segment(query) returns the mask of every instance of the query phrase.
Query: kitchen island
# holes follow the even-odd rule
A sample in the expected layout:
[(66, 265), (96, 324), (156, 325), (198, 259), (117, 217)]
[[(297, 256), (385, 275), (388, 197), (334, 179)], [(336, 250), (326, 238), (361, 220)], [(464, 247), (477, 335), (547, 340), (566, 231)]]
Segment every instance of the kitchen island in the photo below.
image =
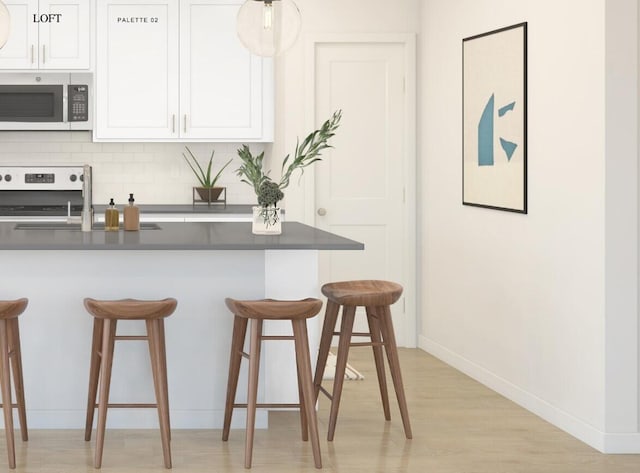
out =
[[(172, 428), (220, 428), (222, 424), (232, 323), (232, 317), (224, 303), (224, 298), (250, 299), (265, 298), (294, 299), (319, 296), (318, 275), (318, 250), (363, 250), (363, 244), (295, 222), (284, 222), (282, 236), (253, 236), (250, 223), (159, 223), (159, 229), (134, 232), (83, 232), (71, 229), (35, 228), (16, 230), (16, 223), (1, 222), (0, 227), (0, 255), (5, 269), (0, 299), (27, 297), (31, 302), (20, 320), (28, 421), (31, 428), (82, 428), (85, 416), (92, 320), (82, 305), (83, 297), (102, 299), (175, 297), (179, 301), (177, 311), (166, 320), (167, 356)], [(111, 402), (151, 402), (154, 398), (147, 348), (145, 342), (125, 342), (116, 345), (111, 391)], [(296, 402), (297, 394), (293, 348), (289, 342), (272, 342), (265, 345), (259, 395), (263, 402)], [(154, 409), (110, 409), (108, 423), (109, 428), (144, 428), (157, 426), (157, 415)], [(320, 316), (308, 321), (313, 364), (319, 338)], [(119, 324), (119, 334), (136, 334), (144, 331), (144, 324), (135, 322)], [(266, 334), (290, 330), (286, 323), (275, 322), (265, 326)], [(244, 426), (244, 413), (241, 409), (234, 417), (234, 427)], [(247, 386), (242, 374), (238, 393), (241, 400)], [(260, 413), (256, 426), (266, 427), (266, 414)]]

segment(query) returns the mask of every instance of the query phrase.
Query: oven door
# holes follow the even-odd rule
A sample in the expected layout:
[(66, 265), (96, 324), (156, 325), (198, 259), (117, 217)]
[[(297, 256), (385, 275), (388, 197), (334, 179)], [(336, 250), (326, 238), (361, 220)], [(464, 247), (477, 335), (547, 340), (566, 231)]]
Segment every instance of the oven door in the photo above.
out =
[(10, 85), (0, 85), (0, 129), (11, 130), (59, 130), (70, 129), (65, 121), (65, 107), (64, 84), (45, 84), (41, 85), (23, 84), (12, 84)]

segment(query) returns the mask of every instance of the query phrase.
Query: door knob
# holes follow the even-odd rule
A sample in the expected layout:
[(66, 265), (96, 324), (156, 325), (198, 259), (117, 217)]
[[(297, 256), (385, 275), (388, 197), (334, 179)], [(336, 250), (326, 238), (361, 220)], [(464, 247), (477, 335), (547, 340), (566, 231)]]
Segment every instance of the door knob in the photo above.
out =
[(325, 208), (320, 208), (317, 210), (317, 214), (320, 216), (325, 216), (327, 212)]

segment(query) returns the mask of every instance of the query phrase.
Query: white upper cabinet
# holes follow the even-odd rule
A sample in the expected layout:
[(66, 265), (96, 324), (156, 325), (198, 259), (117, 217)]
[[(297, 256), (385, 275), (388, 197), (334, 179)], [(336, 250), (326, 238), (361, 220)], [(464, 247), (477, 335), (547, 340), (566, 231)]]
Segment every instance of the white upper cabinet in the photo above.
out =
[(6, 44), (0, 51), (0, 68), (5, 69), (29, 69), (38, 68), (38, 60), (37, 55), (39, 43), (38, 42), (38, 24), (32, 21), (33, 14), (38, 11), (38, 0), (7, 0), (5, 3), (10, 13), (10, 33)]
[[(91, 0), (40, 0), (39, 7), (41, 21), (39, 25), (39, 63), (41, 68), (50, 69), (86, 69), (90, 68), (91, 44)], [(56, 18), (59, 20), (43, 21), (50, 18)]]
[(272, 61), (253, 56), (241, 46), (236, 34), (236, 15), (243, 0), (104, 0), (98, 4), (97, 65), (97, 121), (94, 133), (95, 140), (168, 141), (271, 141), (273, 132), (273, 100)]
[(178, 75), (178, 3), (174, 0), (156, 0), (152, 2), (132, 2), (128, 0), (109, 0), (99, 2), (97, 14), (98, 21), (96, 79), (97, 121), (94, 133), (97, 139), (170, 139), (178, 137), (179, 118), (178, 97), (179, 90)]
[(182, 134), (183, 138), (260, 139), (263, 134), (263, 58), (252, 55), (241, 44), (236, 33), (236, 18), (241, 1), (225, 0), (181, 0), (180, 49), (180, 106), (182, 118)]
[(11, 16), (11, 31), (7, 43), (0, 51), (0, 69), (89, 69), (91, 64), (91, 0), (5, 0)]

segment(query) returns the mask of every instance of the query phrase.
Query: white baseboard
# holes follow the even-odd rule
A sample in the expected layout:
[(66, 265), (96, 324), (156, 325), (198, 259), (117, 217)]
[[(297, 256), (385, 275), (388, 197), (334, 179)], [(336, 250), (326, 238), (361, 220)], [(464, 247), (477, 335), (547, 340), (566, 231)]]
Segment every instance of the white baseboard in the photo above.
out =
[(615, 453), (636, 454), (640, 453), (640, 433), (633, 433), (623, 434), (602, 432), (590, 425), (524, 390), (443, 346), (423, 336), (419, 336), (419, 347), (439, 359), (507, 398), (597, 450), (603, 453)]

